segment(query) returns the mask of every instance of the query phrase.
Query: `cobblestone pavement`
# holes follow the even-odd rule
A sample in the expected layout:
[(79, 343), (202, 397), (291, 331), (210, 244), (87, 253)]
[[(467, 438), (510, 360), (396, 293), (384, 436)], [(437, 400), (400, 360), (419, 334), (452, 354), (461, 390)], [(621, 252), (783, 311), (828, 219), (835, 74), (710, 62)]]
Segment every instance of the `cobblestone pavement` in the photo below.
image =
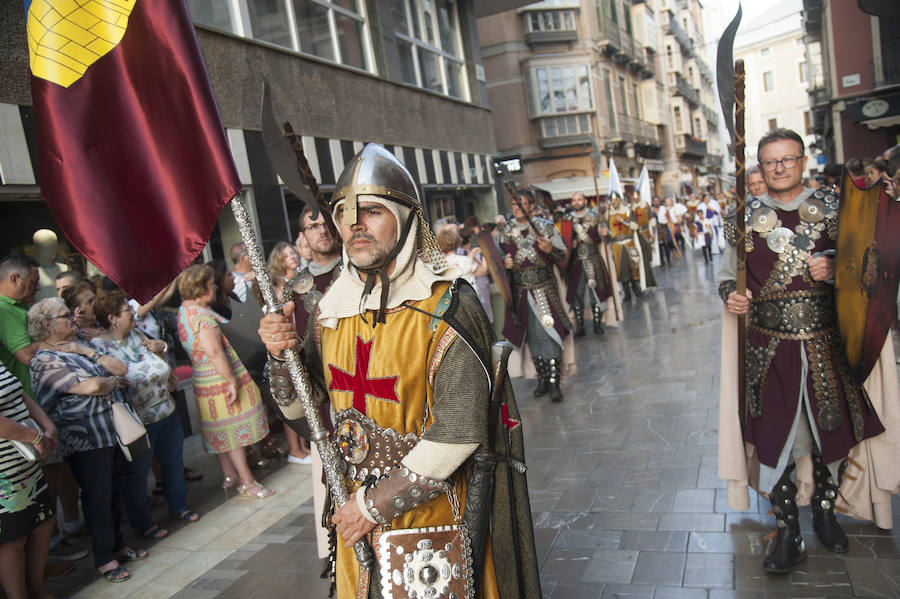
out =
[[(564, 380), (565, 402), (559, 405), (531, 398), (532, 381), (514, 381), (526, 431), (528, 474), (545, 598), (768, 599), (795, 597), (900, 597), (900, 543), (896, 536), (863, 522), (840, 518), (851, 539), (850, 552), (839, 557), (818, 546), (807, 507), (800, 511), (810, 558), (791, 575), (767, 575), (760, 566), (769, 544), (764, 538), (774, 527), (767, 502), (752, 495), (750, 512), (737, 512), (727, 508), (724, 483), (716, 477), (720, 311), (712, 266), (690, 256), (668, 269), (656, 269), (658, 288), (625, 305), (625, 323), (601, 336), (588, 335), (577, 341), (578, 373)], [(312, 500), (305, 500), (173, 595), (180, 599), (327, 597), (327, 585), (319, 576), (324, 563), (314, 555)], [(895, 527), (900, 526), (900, 500), (894, 497)]]

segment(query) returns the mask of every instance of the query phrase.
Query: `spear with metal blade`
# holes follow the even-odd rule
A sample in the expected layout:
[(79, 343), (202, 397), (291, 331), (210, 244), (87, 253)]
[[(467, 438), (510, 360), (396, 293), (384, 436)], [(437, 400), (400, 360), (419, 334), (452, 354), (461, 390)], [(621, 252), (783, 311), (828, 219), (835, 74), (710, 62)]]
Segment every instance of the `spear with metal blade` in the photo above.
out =
[[(724, 31), (718, 46), (717, 61), (717, 82), (720, 101), (735, 157), (736, 175), (736, 220), (735, 224), (736, 256), (736, 293), (743, 296), (746, 292), (745, 212), (746, 207), (745, 188), (745, 166), (744, 91), (745, 77), (743, 60), (733, 61), (733, 45), (742, 14), (740, 2), (734, 18)], [(746, 406), (746, 373), (745, 364), (746, 342), (746, 315), (742, 314), (738, 316), (738, 411), (742, 429), (744, 425)], [(734, 109), (734, 121), (731, 117)]]

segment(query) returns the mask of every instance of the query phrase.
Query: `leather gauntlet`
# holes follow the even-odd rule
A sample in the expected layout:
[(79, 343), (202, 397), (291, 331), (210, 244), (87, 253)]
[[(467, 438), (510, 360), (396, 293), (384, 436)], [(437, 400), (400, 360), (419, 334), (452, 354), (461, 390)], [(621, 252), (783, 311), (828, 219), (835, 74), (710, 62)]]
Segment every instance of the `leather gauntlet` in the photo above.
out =
[(299, 401), (296, 395), (291, 378), (288, 366), (286, 362), (268, 355), (268, 377), (271, 393), (275, 402), (281, 407), (286, 407), (291, 405), (294, 401)]
[(719, 284), (718, 292), (723, 303), (727, 303), (728, 298), (731, 293), (736, 291), (737, 286), (735, 280), (726, 280)]
[(397, 467), (390, 470), (386, 476), (365, 487), (364, 496), (364, 506), (372, 518), (380, 524), (389, 524), (391, 520), (428, 502), (451, 490), (451, 484), (446, 481), (436, 479), (417, 474), (401, 464)]

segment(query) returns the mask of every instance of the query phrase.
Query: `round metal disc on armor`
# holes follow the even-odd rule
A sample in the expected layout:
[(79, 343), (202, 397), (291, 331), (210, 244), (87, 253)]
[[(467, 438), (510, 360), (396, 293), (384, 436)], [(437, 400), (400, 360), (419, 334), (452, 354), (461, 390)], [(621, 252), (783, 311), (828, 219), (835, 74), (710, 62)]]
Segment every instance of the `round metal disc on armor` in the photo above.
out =
[(798, 215), (801, 220), (805, 222), (814, 223), (819, 222), (825, 218), (826, 207), (824, 202), (818, 199), (808, 198), (802, 202), (798, 210)]
[(553, 317), (549, 314), (544, 314), (541, 318), (541, 323), (543, 327), (548, 328), (552, 328), (554, 325), (554, 321)]
[(777, 328), (781, 320), (781, 315), (778, 307), (771, 303), (765, 303), (759, 306), (758, 312), (760, 323), (763, 327), (771, 329)]
[(766, 238), (767, 244), (770, 250), (776, 253), (782, 253), (790, 243), (794, 235), (794, 233), (789, 229), (785, 227), (780, 227), (771, 231)]
[(759, 208), (762, 204), (761, 203), (758, 199), (753, 199), (750, 204), (750, 208), (755, 210), (755, 209)]
[(324, 295), (317, 289), (313, 289), (304, 296), (303, 303), (304, 307), (309, 314), (313, 314), (315, 311), (319, 302)]
[(815, 317), (813, 308), (809, 304), (803, 303), (795, 303), (788, 308), (785, 315), (788, 325), (796, 330), (808, 328), (812, 324)]
[(775, 211), (768, 207), (762, 207), (759, 209), (754, 211), (751, 216), (751, 228), (755, 231), (762, 233), (768, 232), (775, 228), (777, 221), (777, 215)]
[(592, 287), (596, 287), (597, 283), (595, 279), (591, 278), (593, 279), (588, 279), (587, 283), (589, 287), (594, 288)]
[(369, 441), (366, 432), (360, 423), (352, 419), (348, 419), (341, 422), (338, 427), (337, 432), (338, 448), (346, 461), (352, 464), (357, 464), (363, 461), (369, 453)]
[(803, 250), (808, 252), (812, 250), (815, 244), (815, 242), (809, 237), (805, 235), (796, 235), (793, 240), (793, 246), (799, 250)]
[(288, 283), (292, 290), (297, 294), (304, 295), (310, 292), (314, 285), (314, 277), (309, 271), (304, 269), (292, 277)]
[(842, 415), (838, 407), (833, 405), (826, 405), (818, 413), (817, 421), (822, 428), (827, 431), (834, 431), (840, 426), (842, 419)]

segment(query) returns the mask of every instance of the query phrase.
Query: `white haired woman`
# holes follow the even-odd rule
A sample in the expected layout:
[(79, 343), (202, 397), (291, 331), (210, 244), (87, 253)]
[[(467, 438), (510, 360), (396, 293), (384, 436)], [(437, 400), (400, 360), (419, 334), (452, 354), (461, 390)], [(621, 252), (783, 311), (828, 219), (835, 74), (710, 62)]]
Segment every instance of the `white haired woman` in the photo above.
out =
[(31, 384), (36, 399), (59, 430), (59, 454), (68, 462), (81, 489), (85, 521), (91, 537), (95, 567), (106, 580), (113, 582), (128, 580), (131, 576), (121, 563), (147, 558), (147, 552), (142, 549), (132, 549), (125, 544), (119, 529), (121, 510), (120, 494), (127, 463), (118, 447), (112, 420), (112, 401), (121, 401), (118, 377), (127, 374), (126, 364), (76, 340), (76, 324), (70, 310), (60, 298), (47, 298), (37, 302), (28, 310), (28, 333), (40, 345), (30, 365)]

